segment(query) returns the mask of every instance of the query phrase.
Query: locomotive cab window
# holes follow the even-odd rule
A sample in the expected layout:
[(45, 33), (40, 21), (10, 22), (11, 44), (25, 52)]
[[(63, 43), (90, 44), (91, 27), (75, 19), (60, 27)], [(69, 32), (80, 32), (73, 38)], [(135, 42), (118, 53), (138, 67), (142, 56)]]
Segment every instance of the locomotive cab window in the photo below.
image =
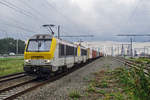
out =
[(50, 51), (51, 41), (50, 39), (32, 39), (34, 40), (29, 40), (28, 47), (27, 48), (27, 52), (46, 52)]

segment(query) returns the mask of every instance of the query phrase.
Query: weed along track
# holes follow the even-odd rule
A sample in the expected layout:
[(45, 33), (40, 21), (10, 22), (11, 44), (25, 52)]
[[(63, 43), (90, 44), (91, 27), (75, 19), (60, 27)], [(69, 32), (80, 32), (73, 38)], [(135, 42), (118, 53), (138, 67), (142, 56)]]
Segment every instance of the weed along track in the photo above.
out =
[(11, 100), (16, 98), (20, 98), (18, 97), (20, 96), (37, 88), (44, 85), (50, 83), (48, 82), (52, 82), (58, 79), (63, 77), (64, 76), (69, 74), (70, 73), (71, 73), (76, 70), (80, 68), (89, 63), (90, 62), (83, 64), (82, 64), (74, 67), (70, 69), (68, 69), (68, 71), (60, 73), (60, 74), (53, 76), (47, 80), (40, 80), (36, 78), (37, 79), (32, 79), (18, 84), (5, 88), (0, 90), (0, 100)]
[(131, 99), (128, 100), (150, 100), (150, 94), (149, 96), (150, 90), (150, 86), (149, 88), (150, 82), (149, 78), (150, 80), (149, 68), (147, 64), (148, 63), (138, 62), (133, 61), (126, 59), (122, 58), (118, 58), (118, 57), (114, 59), (124, 64), (125, 68), (121, 67), (122, 68), (117, 69), (114, 71), (119, 82), (122, 86), (123, 87), (122, 90), (124, 91), (121, 91), (129, 94), (127, 95), (129, 95)]
[(24, 72), (20, 72), (22, 73), (18, 73), (5, 76), (0, 77), (0, 83), (9, 81), (19, 78), (27, 76), (27, 75), (24, 74)]
[[(94, 77), (92, 77), (90, 81), (88, 80), (87, 82), (88, 84), (85, 89), (82, 90), (85, 92), (83, 92), (79, 89), (72, 89), (68, 96), (72, 99), (87, 100), (150, 100), (150, 95), (149, 97), (150, 89), (149, 85), (150, 81), (149, 79), (150, 77), (145, 72), (146, 69), (142, 67), (144, 67), (145, 66), (140, 63), (137, 63), (131, 60), (130, 62), (130, 60), (117, 57), (112, 57), (111, 61), (106, 62), (108, 64), (103, 65), (102, 69), (99, 70), (101, 71), (97, 71), (94, 73)], [(108, 65), (109, 64), (109, 67), (107, 67)], [(112, 62), (110, 63), (108, 62)]]
[(119, 57), (120, 58), (116, 58), (114, 59), (122, 63), (126, 66), (134, 68), (136, 70), (140, 70), (142, 68), (145, 74), (148, 75), (149, 75), (149, 66), (148, 68), (147, 64), (141, 63), (137, 63), (133, 61), (129, 60)]

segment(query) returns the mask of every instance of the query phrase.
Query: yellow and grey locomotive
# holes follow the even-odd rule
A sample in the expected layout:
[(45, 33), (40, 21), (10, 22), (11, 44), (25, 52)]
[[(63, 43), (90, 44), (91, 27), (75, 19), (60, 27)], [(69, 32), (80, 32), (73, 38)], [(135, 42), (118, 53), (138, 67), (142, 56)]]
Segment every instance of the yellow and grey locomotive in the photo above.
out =
[(84, 63), (89, 59), (88, 49), (82, 46), (56, 38), (49, 34), (37, 34), (30, 38), (27, 43), (24, 54), (24, 71), (28, 74), (45, 77), (46, 76), (50, 75), (52, 73), (60, 71), (65, 70), (74, 66), (75, 64)]

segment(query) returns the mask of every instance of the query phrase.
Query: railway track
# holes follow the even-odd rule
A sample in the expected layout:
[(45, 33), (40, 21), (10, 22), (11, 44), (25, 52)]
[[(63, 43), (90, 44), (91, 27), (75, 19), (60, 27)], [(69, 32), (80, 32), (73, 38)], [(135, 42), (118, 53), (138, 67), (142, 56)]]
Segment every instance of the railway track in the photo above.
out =
[(84, 66), (89, 63), (91, 62), (89, 62), (84, 64), (78, 65), (77, 65), (71, 69), (70, 69), (67, 71), (62, 73), (55, 76), (52, 76), (49, 80), (41, 81), (37, 80), (39, 79), (34, 79), (24, 82), (8, 87), (1, 90), (0, 91), (0, 100), (11, 100), (15, 99), (20, 96), (37, 88), (44, 85), (50, 83), (48, 82), (52, 82), (60, 78), (64, 77), (64, 76), (69, 74), (70, 73), (71, 73), (76, 70), (83, 67)]
[(35, 80), (31, 80), (24, 82), (11, 86), (0, 90), (0, 100), (9, 100), (9, 96), (10, 97), (16, 93), (17, 93), (21, 90), (23, 89), (20, 89), (24, 87), (23, 86), (27, 85), (34, 81)]
[(141, 66), (144, 68), (144, 72), (146, 75), (150, 75), (149, 73), (150, 71), (150, 66), (149, 68), (146, 64), (142, 63), (137, 63), (133, 61), (125, 59), (126, 58), (117, 57), (114, 59), (122, 63), (126, 66), (134, 68), (137, 70), (140, 70)]
[(142, 64), (138, 64), (134, 62), (121, 57), (117, 57), (114, 59), (130, 67), (136, 66), (140, 66)]
[(5, 76), (0, 77), (0, 83), (5, 82), (19, 78), (27, 76), (24, 72), (20, 72), (22, 73), (18, 73)]

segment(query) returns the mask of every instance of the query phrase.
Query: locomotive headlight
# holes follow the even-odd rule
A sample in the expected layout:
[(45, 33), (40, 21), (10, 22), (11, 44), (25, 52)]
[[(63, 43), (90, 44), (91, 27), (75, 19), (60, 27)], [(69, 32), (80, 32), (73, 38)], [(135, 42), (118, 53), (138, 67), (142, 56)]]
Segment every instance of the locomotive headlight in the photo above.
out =
[(50, 63), (50, 60), (45, 60), (45, 63)]
[(30, 60), (25, 60), (25, 63), (30, 63), (32, 61)]

